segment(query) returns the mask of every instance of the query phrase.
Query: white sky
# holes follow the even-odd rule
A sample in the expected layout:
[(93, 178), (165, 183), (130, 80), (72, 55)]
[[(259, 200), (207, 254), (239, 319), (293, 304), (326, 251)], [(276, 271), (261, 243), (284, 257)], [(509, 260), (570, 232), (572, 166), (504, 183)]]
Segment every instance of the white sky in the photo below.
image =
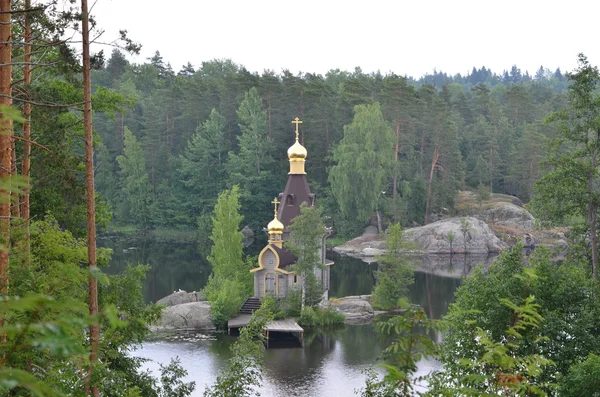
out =
[(251, 70), (261, 72), (265, 69), (324, 73), (331, 69), (353, 70), (358, 65), (365, 72), (379, 71), (419, 77), (436, 69), (450, 74), (470, 72), (473, 66), (486, 66), (498, 74), (516, 64), (533, 75), (540, 65), (554, 70), (559, 66), (563, 72), (574, 69), (578, 52), (584, 52), (592, 64), (600, 65), (600, 32), (598, 20), (600, 4), (597, 0), (544, 1), (532, 0), (475, 1), (457, 0), (368, 1), (346, 0), (240, 0), (98, 0), (92, 11), (101, 27), (106, 30), (103, 41), (116, 37), (119, 29), (128, 29), (130, 37), (143, 44), (141, 56), (133, 60), (142, 63), (157, 50), (176, 72), (189, 60), (196, 68), (203, 61), (219, 58), (229, 58)]

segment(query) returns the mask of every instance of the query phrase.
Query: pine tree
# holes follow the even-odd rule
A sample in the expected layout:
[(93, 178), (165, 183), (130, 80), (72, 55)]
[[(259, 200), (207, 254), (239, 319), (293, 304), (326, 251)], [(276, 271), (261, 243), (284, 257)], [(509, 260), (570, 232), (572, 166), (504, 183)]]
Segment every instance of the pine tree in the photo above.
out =
[(597, 216), (600, 197), (596, 187), (598, 183), (598, 165), (600, 153), (600, 97), (597, 91), (600, 84), (600, 72), (597, 67), (590, 65), (585, 55), (580, 54), (576, 71), (568, 75), (571, 82), (569, 89), (570, 109), (553, 114), (549, 120), (558, 122), (560, 137), (553, 141), (552, 150), (545, 163), (551, 168), (536, 184), (533, 205), (539, 215), (555, 221), (562, 222), (575, 216), (585, 218), (585, 228), (589, 236), (592, 270), (592, 277), (598, 279), (598, 253)]
[(265, 219), (269, 218), (270, 210), (263, 204), (270, 201), (276, 195), (280, 180), (274, 176), (273, 143), (268, 139), (266, 111), (262, 108), (262, 104), (256, 88), (252, 88), (245, 96), (237, 112), (240, 123), (241, 134), (238, 138), (239, 146), (239, 154), (229, 153), (227, 167), (229, 174), (228, 185), (239, 185), (241, 198), (245, 214), (245, 218), (254, 230), (259, 230)]
[(225, 118), (217, 111), (213, 109), (208, 120), (199, 127), (188, 143), (187, 150), (180, 156), (180, 166), (178, 170), (187, 195), (193, 196), (194, 200), (186, 202), (190, 219), (195, 219), (202, 214), (207, 212), (207, 209), (214, 207), (218, 194), (226, 187), (226, 176), (225, 165), (230, 144), (225, 135)]
[(146, 170), (144, 155), (142, 148), (135, 137), (128, 128), (125, 128), (125, 133), (124, 154), (117, 157), (117, 161), (120, 167), (122, 188), (123, 200), (127, 205), (125, 212), (135, 225), (145, 228), (150, 226), (151, 218), (150, 212), (151, 194), (151, 188)]

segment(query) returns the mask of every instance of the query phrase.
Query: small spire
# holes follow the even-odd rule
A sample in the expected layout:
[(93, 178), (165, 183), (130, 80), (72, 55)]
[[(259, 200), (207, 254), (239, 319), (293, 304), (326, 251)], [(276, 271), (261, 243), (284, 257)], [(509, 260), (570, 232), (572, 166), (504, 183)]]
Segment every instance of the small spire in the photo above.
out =
[(277, 217), (278, 203), (279, 205), (280, 201), (279, 202), (276, 196), (273, 201), (270, 203), (274, 204), (274, 213), (275, 217)]
[(295, 132), (296, 137), (296, 141), (298, 141), (299, 137), (299, 124), (303, 123), (297, 116), (292, 122), (293, 125), (294, 123), (296, 127)]

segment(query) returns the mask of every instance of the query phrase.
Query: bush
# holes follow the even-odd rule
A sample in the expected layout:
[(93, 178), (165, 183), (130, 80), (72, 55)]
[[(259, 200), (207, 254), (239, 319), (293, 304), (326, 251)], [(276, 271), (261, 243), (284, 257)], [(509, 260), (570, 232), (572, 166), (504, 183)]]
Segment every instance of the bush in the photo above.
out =
[(211, 303), (211, 312), (215, 326), (223, 328), (222, 327), (226, 326), (228, 320), (235, 315), (246, 300), (247, 296), (241, 283), (227, 279), (217, 283), (220, 287), (219, 289), (214, 291), (210, 290), (206, 291), (208, 299)]
[(600, 396), (600, 356), (590, 354), (586, 360), (578, 364), (574, 365), (570, 368), (568, 373), (560, 382), (560, 391), (559, 395), (567, 397), (585, 396), (596, 397)]
[(261, 309), (265, 309), (262, 311), (268, 311), (271, 315), (274, 320), (278, 320), (286, 318), (286, 314), (282, 308), (279, 300), (277, 300), (272, 296), (267, 296), (261, 300)]
[(283, 300), (281, 304), (282, 309), (285, 313), (285, 317), (298, 317), (301, 315), (302, 301), (302, 294), (300, 288), (291, 288), (288, 292), (288, 294)]
[(316, 308), (310, 307), (304, 307), (301, 311), (300, 317), (297, 322), (302, 326), (312, 327), (319, 326), (327, 326), (334, 325), (343, 324), (345, 317), (343, 314), (335, 310), (329, 308), (324, 310)]

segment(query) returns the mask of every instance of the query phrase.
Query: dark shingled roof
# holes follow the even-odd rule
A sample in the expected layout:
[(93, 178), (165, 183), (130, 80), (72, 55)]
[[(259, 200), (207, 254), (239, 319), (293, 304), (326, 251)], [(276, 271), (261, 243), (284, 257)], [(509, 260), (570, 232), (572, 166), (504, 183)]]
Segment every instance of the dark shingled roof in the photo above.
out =
[[(293, 219), (300, 214), (300, 206), (303, 202), (307, 202), (310, 205), (314, 204), (314, 196), (311, 192), (305, 174), (290, 174), (284, 191), (280, 195), (281, 204), (278, 213), (278, 218), (284, 225), (287, 229)], [(291, 196), (293, 202), (290, 206), (288, 202), (288, 196)]]
[(279, 266), (280, 269), (284, 270), (290, 265), (295, 264), (298, 258), (285, 248), (280, 248), (273, 244), (270, 244), (270, 247), (274, 249), (277, 253), (279, 257), (280, 261)]

